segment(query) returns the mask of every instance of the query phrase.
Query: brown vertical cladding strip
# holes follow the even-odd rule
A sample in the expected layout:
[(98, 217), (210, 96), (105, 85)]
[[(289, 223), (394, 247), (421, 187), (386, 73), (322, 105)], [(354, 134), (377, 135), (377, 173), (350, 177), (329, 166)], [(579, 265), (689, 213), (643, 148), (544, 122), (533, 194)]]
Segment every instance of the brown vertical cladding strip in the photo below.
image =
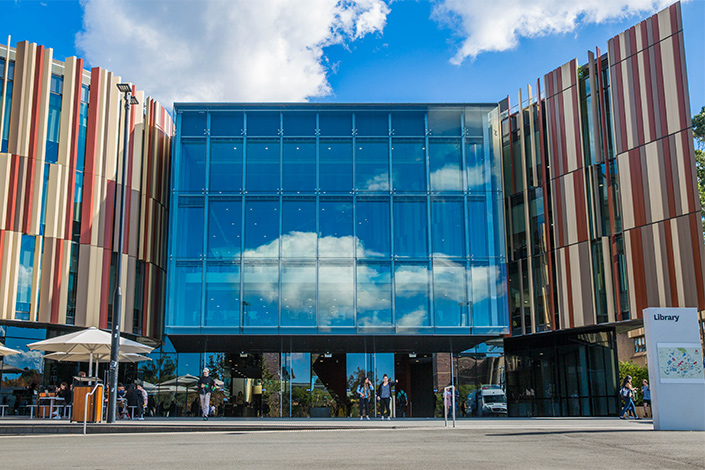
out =
[(91, 75), (89, 93), (90, 93), (86, 134), (83, 197), (81, 221), (81, 231), (80, 244), (91, 244), (93, 225), (98, 221), (93, 220), (94, 208), (94, 194), (97, 176), (95, 175), (96, 159), (98, 152), (97, 146), (98, 132), (98, 117), (100, 112), (102, 112), (99, 94), (100, 86), (100, 68), (95, 67), (91, 71)]
[(701, 260), (703, 254), (701, 248), (698, 222), (697, 217), (701, 217), (699, 213), (691, 213), (689, 216), (690, 233), (692, 245), (693, 259), (695, 274), (696, 289), (698, 302), (698, 310), (705, 310), (705, 297), (703, 272)]
[[(652, 71), (651, 56), (652, 50), (647, 50), (645, 46), (643, 53), (641, 53), (644, 61), (644, 75), (645, 83), (644, 83), (646, 99), (646, 112), (649, 113), (649, 125), (648, 134), (651, 140), (656, 139), (656, 122), (652, 110), (654, 110), (654, 102), (652, 78)], [(648, 25), (647, 21), (643, 21), (641, 25), (642, 33), (642, 37), (647, 47), (651, 45), (648, 41)]]
[(40, 117), (42, 74), (44, 67), (44, 63), (45, 55), (43, 46), (38, 46), (36, 56), (36, 61), (34, 81), (32, 111), (29, 148), (29, 158), (27, 168), (27, 177), (25, 182), (24, 209), (22, 224), (22, 231), (25, 233), (30, 233), (31, 216), (32, 202), (34, 190), (35, 168), (35, 160), (37, 157), (38, 135), (39, 121)]
[(571, 84), (572, 88), (571, 93), (573, 105), (573, 117), (572, 117), (574, 129), (575, 147), (575, 156), (577, 165), (576, 168), (584, 168), (584, 161), (581, 142), (581, 130), (580, 107), (578, 92), (579, 89), (577, 75), (577, 59), (573, 59), (570, 63), (571, 77)]
[[(154, 103), (150, 100), (148, 104), (148, 121), (145, 125), (146, 140), (147, 144), (145, 154), (145, 163), (142, 177), (145, 182), (143, 195), (144, 196), (144, 212), (142, 217), (143, 223), (150, 219), (150, 205), (149, 203), (152, 192), (151, 177), (152, 164), (151, 163), (154, 157), (153, 152), (153, 142), (155, 137), (154, 125)], [(149, 253), (148, 244), (149, 236), (152, 235), (145, 230), (143, 233), (143, 243), (144, 247), (143, 256), (148, 260), (147, 253)]]
[(103, 249), (103, 255), (101, 277), (101, 293), (100, 306), (99, 327), (102, 329), (107, 329), (108, 325), (108, 312), (109, 298), (113, 294), (109, 292), (110, 286), (110, 280), (111, 258), (112, 252), (107, 249)]
[(656, 89), (658, 92), (659, 114), (659, 131), (656, 136), (658, 138), (662, 138), (668, 135), (668, 124), (666, 112), (666, 104), (664, 83), (663, 74), (663, 67), (661, 49), (661, 43), (657, 43), (653, 46), (654, 52), (656, 75)]
[[(123, 254), (128, 254), (131, 240), (130, 233), (132, 189), (132, 180), (134, 149), (134, 137), (136, 117), (135, 114), (137, 105), (131, 105), (130, 108), (128, 130), (128, 145), (127, 150), (124, 154), (127, 158), (127, 162), (123, 162), (127, 167), (127, 178), (123, 183), (125, 190), (125, 207), (124, 230), (124, 237)], [(136, 93), (136, 87), (132, 86), (132, 91), (133, 97)]]
[(635, 130), (636, 128), (635, 142), (636, 146), (640, 146), (645, 143), (644, 128), (644, 123), (642, 107), (641, 94), (638, 54), (635, 53), (630, 59), (632, 66), (632, 79), (630, 82), (632, 86), (634, 98), (633, 100), (636, 110), (636, 115), (635, 117), (636, 121)]
[(53, 289), (52, 287), (53, 297), (51, 300), (51, 310), (50, 319), (51, 323), (57, 323), (59, 322), (60, 290), (62, 277), (62, 269), (64, 245), (63, 240), (59, 239), (55, 239), (54, 242), (56, 245), (56, 255), (53, 274)]
[[(631, 254), (633, 265), (633, 272), (632, 287), (635, 293), (635, 297), (637, 301), (636, 310), (637, 318), (642, 318), (642, 311), (647, 305), (646, 301), (647, 297), (645, 278), (643, 254), (643, 246), (640, 227), (635, 229), (628, 231), (632, 244), (631, 243), (632, 250)], [(634, 311), (634, 306), (631, 306), (631, 310)]]
[(113, 228), (115, 220), (115, 212), (116, 208), (115, 204), (116, 190), (117, 186), (114, 180), (106, 179), (105, 182), (107, 186), (106, 191), (105, 208), (104, 221), (105, 219), (104, 236), (104, 241), (103, 245), (104, 249), (109, 251), (113, 249)]
[(18, 203), (18, 199), (17, 195), (19, 175), (19, 169), (18, 169), (20, 157), (16, 155), (11, 155), (10, 161), (11, 160), (9, 180), (8, 191), (8, 203), (6, 220), (5, 229), (11, 231), (15, 231), (14, 220), (15, 222), (15, 215)]
[(584, 169), (580, 169), (580, 170), (573, 172), (573, 187), (576, 204), (575, 205), (577, 228), (578, 242), (583, 242), (588, 240), (587, 217), (585, 203), (587, 196), (585, 190), (585, 173)]
[(630, 176), (632, 188), (632, 195), (634, 215), (634, 226), (639, 227), (646, 224), (646, 218), (644, 201), (645, 195), (643, 184), (640, 153), (639, 149), (633, 149), (628, 152), (630, 171)]
[(153, 295), (157, 294), (149, 288), (150, 275), (151, 269), (151, 263), (145, 262), (143, 268), (144, 276), (142, 282), (143, 282), (142, 293), (143, 291), (142, 308), (142, 335), (147, 335), (148, 329), (147, 331), (149, 317), (148, 313), (149, 305), (149, 299)]
[(563, 248), (564, 253), (565, 265), (566, 294), (568, 304), (567, 306), (568, 310), (567, 314), (569, 321), (569, 327), (574, 329), (575, 325), (574, 318), (573, 299), (572, 278), (571, 271), (571, 267), (570, 252), (569, 248)]
[(666, 251), (665, 254), (667, 258), (668, 275), (671, 294), (671, 307), (679, 307), (678, 293), (677, 286), (673, 241), (672, 237), (671, 220), (667, 218), (664, 222), (665, 232)]
[(687, 130), (679, 133), (682, 143), (684, 163), (683, 164), (686, 175), (686, 181), (681, 183), (686, 185), (686, 190), (688, 202), (688, 208), (682, 212), (688, 212), (695, 211), (697, 207), (696, 205), (695, 196), (698, 193), (697, 184), (693, 171), (693, 166), (692, 159), (695, 151), (691, 148), (692, 142), (691, 132)]
[(557, 122), (560, 126), (559, 134), (560, 140), (560, 158), (562, 166), (560, 176), (568, 172), (567, 151), (565, 114), (563, 96), (564, 91), (562, 85), (563, 81), (562, 74), (562, 69), (560, 66), (556, 71), (556, 77), (558, 84), (558, 90), (556, 95), (556, 99), (558, 102), (559, 118)]

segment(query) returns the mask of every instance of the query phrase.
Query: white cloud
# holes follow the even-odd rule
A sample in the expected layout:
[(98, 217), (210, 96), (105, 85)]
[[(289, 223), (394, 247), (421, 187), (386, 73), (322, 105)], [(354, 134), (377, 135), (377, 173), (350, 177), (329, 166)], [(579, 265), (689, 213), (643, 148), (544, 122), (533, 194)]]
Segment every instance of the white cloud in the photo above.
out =
[(389, 8), (383, 0), (265, 0), (153, 1), (83, 0), (83, 31), (76, 35), (76, 47), (93, 66), (102, 66), (136, 85), (168, 106), (174, 101), (299, 101), (327, 95), (332, 91), (327, 79), (328, 67), (323, 48), (335, 44), (347, 44), (366, 35), (381, 32), (385, 25)]
[(554, 0), (496, 0), (492, 1), (478, 0), (441, 0), (434, 5), (432, 16), (435, 20), (456, 30), (463, 39), (460, 48), (450, 62), (459, 66), (466, 58), (473, 59), (483, 52), (504, 51), (516, 47), (522, 37), (530, 38), (548, 35), (572, 32), (581, 25), (623, 19), (631, 16), (651, 14), (670, 5), (674, 0), (586, 0), (576, 1)]

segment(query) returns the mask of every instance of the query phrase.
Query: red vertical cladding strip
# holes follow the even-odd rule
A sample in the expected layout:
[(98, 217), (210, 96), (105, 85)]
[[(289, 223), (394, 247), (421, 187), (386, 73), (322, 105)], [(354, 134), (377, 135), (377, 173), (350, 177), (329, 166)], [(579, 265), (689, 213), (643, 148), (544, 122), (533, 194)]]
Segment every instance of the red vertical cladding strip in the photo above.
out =
[(640, 228), (628, 231), (631, 238), (631, 253), (633, 266), (635, 298), (636, 298), (636, 318), (642, 318), (642, 310), (647, 307), (646, 299), (647, 299), (645, 274), (644, 270), (643, 247)]
[(2, 261), (4, 250), (5, 232), (6, 231), (0, 228), (0, 279), (2, 279), (3, 272), (2, 271), (3, 264)]
[(108, 249), (104, 249), (103, 252), (102, 275), (101, 280), (101, 299), (100, 303), (99, 326), (102, 329), (107, 329), (108, 321), (108, 309), (109, 299), (112, 294), (109, 290), (110, 288), (110, 278), (111, 256), (112, 252)]
[[(633, 54), (630, 59), (632, 67), (632, 76), (630, 82), (632, 86), (636, 113), (636, 134), (635, 138), (636, 142), (636, 146), (640, 146), (645, 143), (644, 134), (644, 125), (642, 105), (641, 94), (641, 86), (639, 75), (639, 71), (638, 54)], [(636, 40), (634, 38), (634, 44), (636, 44)]]
[(586, 201), (584, 174), (584, 170), (580, 170), (573, 172), (573, 185), (575, 192), (577, 229), (578, 235), (578, 242), (582, 242), (587, 241), (588, 237), (586, 207), (585, 209), (584, 201)]
[(106, 190), (105, 215), (105, 222), (103, 247), (107, 250), (112, 250), (113, 246), (113, 229), (115, 220), (115, 202), (116, 182), (111, 180), (106, 179), (107, 186)]
[(556, 97), (558, 104), (560, 120), (556, 120), (560, 123), (560, 137), (561, 154), (562, 168), (561, 175), (568, 173), (567, 152), (566, 134), (565, 130), (566, 126), (565, 119), (565, 112), (564, 108), (563, 95), (565, 91), (562, 84), (563, 83), (562, 70), (563, 69), (559, 68), (556, 70), (557, 74), (557, 81), (559, 85)]
[(142, 292), (143, 292), (142, 307), (142, 335), (147, 336), (148, 315), (149, 299), (156, 293), (149, 288), (150, 284), (150, 275), (152, 268), (150, 262), (145, 262), (143, 265), (144, 272)]
[(93, 209), (95, 185), (95, 163), (97, 152), (98, 119), (100, 108), (100, 98), (99, 94), (100, 86), (100, 68), (95, 67), (91, 71), (90, 91), (86, 137), (86, 145), (84, 175), (84, 185), (81, 222), (81, 234), (80, 243), (85, 244), (90, 244), (92, 229), (94, 223), (93, 216)]
[(51, 323), (55, 324), (59, 322), (60, 291), (63, 271), (62, 269), (63, 259), (64, 243), (60, 238), (54, 241), (57, 244), (56, 249), (56, 256), (53, 275), (53, 293), (51, 301), (50, 319)]
[(668, 272), (671, 295), (671, 304), (667, 307), (679, 307), (679, 304), (677, 288), (675, 264), (673, 243), (671, 227), (671, 219), (666, 219), (664, 222), (664, 227), (666, 250)]
[(574, 128), (575, 144), (575, 151), (577, 168), (583, 168), (584, 164), (582, 152), (582, 144), (581, 146), (582, 139), (580, 121), (580, 107), (578, 93), (577, 69), (578, 65), (576, 59), (573, 59), (570, 64), (571, 72), (571, 91), (573, 106), (573, 114), (572, 119)]
[(565, 263), (566, 267), (565, 271), (568, 306), (569, 328), (574, 328), (574, 317), (573, 302), (572, 279), (571, 272), (570, 251), (568, 248), (564, 249), (565, 257)]
[[(697, 219), (698, 215), (697, 213), (691, 213), (689, 216), (690, 233), (693, 252), (693, 260), (695, 275), (698, 304), (698, 310), (701, 310), (705, 309), (705, 294), (703, 286), (703, 274), (701, 261), (702, 255), (700, 241), (700, 235), (698, 231), (699, 224)], [(682, 260), (685, 261), (690, 262), (690, 260)]]
[(43, 46), (37, 46), (32, 109), (32, 114), (30, 130), (29, 155), (27, 162), (27, 178), (25, 183), (24, 208), (23, 212), (22, 229), (24, 233), (30, 233), (30, 226), (35, 174), (35, 164), (37, 156), (38, 134), (41, 99), (42, 74), (44, 66), (44, 62), (45, 54)]
[[(132, 188), (133, 161), (134, 157), (134, 128), (136, 120), (136, 109), (141, 109), (141, 106), (131, 105), (129, 115), (130, 121), (128, 127), (129, 131), (128, 136), (127, 167), (127, 180), (122, 182), (125, 186), (125, 200), (124, 239), (123, 254), (128, 254), (130, 243), (137, 242), (130, 239), (131, 210)], [(133, 86), (132, 92), (133, 96), (136, 94), (136, 87)]]
[(64, 236), (66, 240), (71, 240), (73, 231), (73, 221), (75, 198), (75, 190), (76, 170), (78, 147), (78, 139), (80, 119), (80, 102), (82, 87), (83, 59), (78, 59), (76, 63), (76, 71), (74, 92), (73, 115), (71, 133), (71, 147), (69, 165), (69, 184), (67, 190), (67, 206), (65, 232)]
[(669, 138), (665, 138), (660, 141), (663, 151), (663, 157), (668, 201), (667, 202), (668, 217), (676, 217), (675, 197), (675, 193), (673, 175), (672, 158), (671, 147)]
[(686, 110), (687, 106), (685, 100), (685, 85), (682, 72), (682, 62), (683, 58), (681, 54), (682, 48), (681, 49), (682, 33), (673, 34), (673, 52), (675, 65), (676, 85), (676, 90), (678, 98), (678, 110), (680, 126), (681, 130), (687, 128), (687, 115)]
[(684, 165), (686, 176), (686, 181), (685, 183), (687, 191), (686, 190), (688, 201), (688, 210), (683, 212), (688, 212), (696, 210), (695, 195), (698, 191), (690, 162), (691, 155), (694, 155), (694, 151), (691, 151), (690, 146), (693, 142), (688, 138), (689, 132), (680, 132), (682, 144)]
[(628, 155), (629, 157), (630, 173), (632, 188), (632, 198), (634, 202), (634, 215), (635, 227), (639, 227), (646, 224), (646, 220), (644, 198), (645, 197), (642, 177), (640, 151), (639, 149), (634, 149), (629, 151)]
[(668, 123), (666, 111), (666, 104), (663, 74), (663, 68), (661, 50), (661, 43), (656, 43), (653, 47), (654, 53), (656, 77), (656, 88), (658, 93), (659, 111), (659, 122), (660, 124), (659, 129), (660, 131), (656, 137), (661, 138), (668, 135)]
[(11, 160), (9, 180), (8, 191), (8, 203), (5, 230), (16, 231), (14, 223), (18, 202), (18, 197), (19, 163), (20, 157), (17, 155), (11, 155)]

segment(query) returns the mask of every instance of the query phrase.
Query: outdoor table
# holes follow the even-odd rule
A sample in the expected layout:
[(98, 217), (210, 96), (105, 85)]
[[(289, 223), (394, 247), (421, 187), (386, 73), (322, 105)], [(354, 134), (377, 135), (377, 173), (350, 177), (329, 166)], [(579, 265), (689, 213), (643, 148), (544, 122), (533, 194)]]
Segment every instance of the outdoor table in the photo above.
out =
[(0, 416), (3, 417), (5, 416), (5, 409), (8, 408), (9, 405), (0, 405)]
[[(42, 396), (38, 397), (38, 406), (42, 406), (40, 403), (42, 401), (49, 401), (50, 403), (49, 404), (50, 410), (48, 418), (51, 419), (53, 415), (53, 411), (55, 402), (63, 402), (66, 400), (65, 399), (61, 397), (51, 396)], [(39, 412), (38, 410), (38, 414), (39, 416)], [(46, 416), (41, 416), (44, 417)]]

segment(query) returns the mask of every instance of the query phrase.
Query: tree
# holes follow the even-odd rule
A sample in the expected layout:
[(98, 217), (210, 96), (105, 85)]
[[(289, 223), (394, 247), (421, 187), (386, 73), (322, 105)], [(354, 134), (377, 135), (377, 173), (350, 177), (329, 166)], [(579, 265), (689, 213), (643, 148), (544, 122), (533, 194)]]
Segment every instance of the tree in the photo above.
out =
[[(644, 379), (648, 380), (648, 367), (644, 366), (640, 366), (632, 362), (621, 361), (619, 364), (619, 384), (620, 388), (624, 378), (629, 374), (632, 378), (632, 385), (636, 388), (640, 390)], [(640, 393), (635, 395), (633, 399), (636, 406), (639, 406), (643, 404), (643, 397)]]
[(695, 142), (695, 150), (697, 177), (701, 206), (705, 207), (705, 106), (703, 106), (700, 112), (692, 118), (692, 125), (693, 135)]

